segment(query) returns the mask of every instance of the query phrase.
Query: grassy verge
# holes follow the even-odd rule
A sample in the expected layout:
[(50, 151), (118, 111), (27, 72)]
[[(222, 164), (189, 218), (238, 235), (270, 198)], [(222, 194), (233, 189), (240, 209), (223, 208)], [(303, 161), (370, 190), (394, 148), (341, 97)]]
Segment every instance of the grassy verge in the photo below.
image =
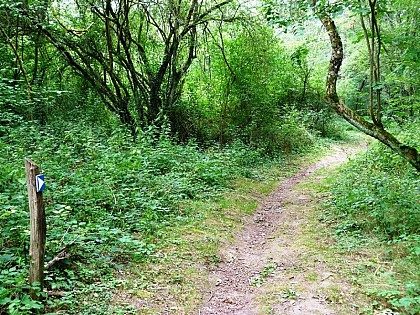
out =
[(329, 201), (315, 212), (307, 233), (313, 236), (316, 243), (325, 244), (323, 257), (327, 257), (328, 264), (335, 267), (343, 278), (356, 289), (355, 295), (359, 295), (363, 303), (359, 304), (358, 314), (385, 314), (385, 310), (393, 314), (420, 314), (420, 308), (420, 239), (419, 234), (420, 210), (418, 197), (419, 177), (411, 168), (381, 145), (375, 144), (370, 147), (366, 153), (360, 155), (339, 170), (326, 174), (328, 178), (321, 184), (308, 185), (310, 189), (317, 191), (317, 195)]

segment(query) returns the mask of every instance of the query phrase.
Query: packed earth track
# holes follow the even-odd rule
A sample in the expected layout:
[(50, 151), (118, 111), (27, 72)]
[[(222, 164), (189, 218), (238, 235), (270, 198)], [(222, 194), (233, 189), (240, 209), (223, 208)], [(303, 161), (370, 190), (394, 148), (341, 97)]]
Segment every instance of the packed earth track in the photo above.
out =
[[(312, 175), (318, 170), (325, 167), (335, 167), (347, 161), (357, 148), (336, 147), (333, 153), (283, 181), (277, 189), (261, 204), (253, 215), (245, 219), (244, 228), (236, 237), (234, 242), (220, 251), (221, 261), (211, 272), (210, 280), (211, 289), (206, 293), (204, 303), (198, 315), (235, 315), (278, 314), (287, 315), (291, 314), (322, 315), (338, 314), (324, 293), (331, 287), (341, 288), (338, 294), (342, 299), (346, 299), (346, 294), (350, 294), (348, 287), (334, 270), (329, 270), (322, 258), (317, 255), (316, 248), (307, 248), (298, 242), (304, 232), (302, 228), (307, 224), (307, 214), (314, 206), (313, 196), (306, 190), (297, 186), (308, 180), (319, 181), (321, 177)], [(310, 282), (307, 278), (313, 278)]]

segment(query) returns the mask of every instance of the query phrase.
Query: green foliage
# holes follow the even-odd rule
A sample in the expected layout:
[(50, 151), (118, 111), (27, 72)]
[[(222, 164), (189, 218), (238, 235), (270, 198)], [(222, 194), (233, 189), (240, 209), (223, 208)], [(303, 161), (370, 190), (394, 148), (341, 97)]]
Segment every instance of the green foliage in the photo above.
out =
[(31, 123), (23, 122), (5, 126), (3, 135), (0, 139), (0, 257), (1, 282), (0, 311), (4, 312), (24, 314), (39, 307), (39, 303), (30, 300), (27, 286), (28, 267), (29, 215), (23, 163), (24, 157), (30, 157), (40, 165), (46, 176), (47, 189), (44, 194), (48, 227), (47, 238), (46, 261), (51, 260), (62, 248), (66, 247), (71, 256), (55, 264), (46, 274), (46, 289), (64, 296), (60, 298), (48, 297), (47, 310), (64, 309), (71, 313), (79, 311), (75, 301), (93, 290), (99, 280), (110, 279), (99, 294), (105, 300), (111, 298), (109, 292), (119, 284), (111, 280), (114, 274), (130, 261), (141, 261), (148, 258), (156, 249), (156, 244), (152, 240), (159, 236), (160, 230), (175, 218), (181, 218), (189, 213), (179, 206), (188, 200), (213, 198), (229, 187), (231, 179), (238, 174), (252, 176), (250, 169), (262, 161), (261, 152), (251, 150), (239, 142), (228, 146), (223, 150), (213, 147), (203, 152), (194, 141), (184, 145), (177, 145), (164, 133), (156, 139), (157, 130), (152, 128), (141, 134), (136, 142), (122, 129), (105, 130), (97, 126), (93, 129), (86, 121), (74, 122), (60, 122), (44, 127)]
[[(34, 300), (29, 296), (28, 291), (31, 287), (27, 283), (27, 271), (19, 269), (15, 266), (8, 269), (3, 269), (0, 274), (0, 310), (7, 310), (8, 314), (14, 315), (23, 314), (33, 314), (34, 311), (38, 311), (43, 309), (42, 303)], [(12, 256), (2, 255), (4, 256), (0, 256), (0, 264), (12, 258)], [(39, 287), (34, 286), (33, 290), (37, 290), (37, 296), (45, 296), (45, 294), (40, 292)]]
[(258, 24), (251, 30), (248, 26), (238, 25), (223, 30), (223, 40), (216, 39), (208, 44), (207, 53), (195, 66), (189, 76), (185, 86), (185, 94), (188, 98), (190, 111), (196, 112), (197, 121), (191, 123), (200, 128), (200, 120), (205, 119), (206, 123), (201, 127), (207, 129), (200, 133), (211, 140), (218, 140), (224, 143), (240, 138), (244, 143), (256, 143), (263, 138), (264, 133), (270, 126), (280, 120), (280, 109), (287, 94), (287, 90), (291, 85), (291, 62), (271, 30), (265, 26)]
[(392, 289), (387, 289), (381, 290), (375, 289), (371, 290), (371, 293), (385, 300), (392, 307), (404, 311), (404, 314), (408, 314), (412, 315), (419, 314), (420, 310), (420, 285), (417, 283), (409, 282), (404, 285), (402, 289), (395, 289), (397, 286), (401, 287), (401, 284), (391, 280), (390, 286), (395, 287)]
[(273, 263), (271, 262), (266, 264), (261, 272), (257, 275), (249, 279), (249, 285), (257, 287), (261, 287), (268, 277), (269, 277), (276, 271), (277, 267), (278, 267), (276, 263)]
[[(383, 145), (373, 145), (364, 156), (350, 162), (334, 185), (335, 205), (340, 212), (355, 219), (364, 229), (375, 231), (389, 238), (397, 237), (404, 234), (416, 233), (420, 228), (420, 207), (418, 201), (419, 178), (415, 171), (410, 169), (410, 167)], [(418, 146), (418, 138), (412, 137), (406, 142)], [(413, 130), (419, 128), (417, 123)], [(401, 133), (400, 138), (406, 138)]]
[[(383, 115), (395, 117), (402, 125), (407, 118), (416, 116), (419, 112), (418, 94), (415, 87), (419, 85), (419, 70), (418, 56), (420, 48), (415, 31), (419, 15), (417, 1), (405, 0), (397, 3), (386, 1), (377, 4), (378, 13), (381, 23), (381, 41), (382, 45), (381, 58), (381, 81), (374, 85), (373, 89), (382, 91), (381, 95), (383, 100)], [(369, 87), (369, 57), (366, 45), (366, 41), (360, 23), (360, 14), (364, 15), (369, 12), (368, 6), (360, 7), (361, 2), (354, 2), (349, 4), (350, 14), (340, 24), (346, 47), (349, 53), (343, 66), (342, 72), (345, 79), (340, 82), (341, 90), (347, 104), (361, 114), (367, 114)]]
[[(142, 3), (148, 12), (130, 7), (95, 7), (81, 1), (74, 7), (64, 2), (47, 8), (47, 1), (28, 1), (28, 11), (38, 25), (29, 24), (21, 10), (25, 3), (0, 0), (0, 67), (0, 313), (25, 314), (40, 310), (41, 304), (30, 299), (27, 278), (29, 228), (23, 158), (30, 157), (39, 163), (46, 174), (48, 188), (45, 194), (48, 223), (47, 261), (64, 247), (72, 255), (47, 270), (46, 287), (62, 298), (47, 297), (47, 309), (77, 313), (82, 309), (89, 314), (115, 311), (100, 301), (109, 301), (112, 290), (121, 284), (110, 279), (130, 261), (143, 261), (156, 251), (162, 228), (188, 215), (193, 210), (181, 206), (192, 199), (211, 199), (227, 189), (235, 176), (255, 176), (254, 167), (263, 160), (264, 155), (303, 150), (313, 145), (317, 135), (340, 138), (341, 133), (322, 97), (327, 60), (323, 59), (329, 48), (315, 23), (301, 18), (307, 15), (308, 3), (301, 1), (264, 1), (267, 18), (274, 24), (286, 26), (293, 34), (281, 36), (257, 17), (245, 14), (236, 16), (236, 3), (224, 7), (190, 6), (189, 2), (179, 2), (179, 7), (164, 3)], [(412, 263), (418, 261), (420, 224), (418, 195), (419, 179), (413, 171), (385, 148), (375, 145), (362, 157), (350, 162), (334, 184), (336, 236), (348, 249), (368, 241), (371, 232), (393, 245), (404, 247), (406, 258)], [(415, 0), (397, 2), (395, 12), (380, 9), (382, 39), (388, 55), (383, 54), (382, 77), (376, 88), (384, 91), (384, 114), (404, 126), (418, 111), (418, 44), (414, 24), (419, 19)], [(352, 108), (364, 114), (367, 97), (364, 44), (362, 33), (353, 32), (354, 17), (345, 15), (341, 24), (351, 44), (343, 74), (343, 94)], [(386, 298), (390, 304), (413, 314), (418, 311), (418, 282), (409, 282), (389, 291), (379, 290), (376, 295)], [(399, 136), (404, 143), (419, 147), (418, 123)], [(143, 127), (135, 141), (117, 122), (118, 118), (129, 125)], [(337, 16), (346, 7), (363, 14), (358, 3), (344, 1), (332, 9)], [(100, 299), (97, 305), (81, 306), (74, 302), (93, 295)], [(255, 283), (259, 284), (276, 268), (268, 264)], [(299, 26), (293, 26), (284, 16), (299, 18)], [(48, 44), (41, 31), (56, 38)], [(176, 145), (171, 138), (174, 134), (184, 145)], [(106, 286), (98, 286), (99, 279), (108, 279)], [(221, 23), (223, 18), (236, 21), (230, 24)], [(76, 78), (74, 69), (85, 74)], [(183, 282), (185, 278), (177, 277), (173, 282)], [(206, 20), (195, 21), (192, 15)]]
[(248, 26), (239, 25), (221, 30), (223, 36), (223, 40), (213, 38), (212, 42), (208, 43), (207, 52), (199, 62), (195, 64), (186, 82), (182, 101), (175, 110), (185, 133), (189, 132), (194, 136), (205, 141), (218, 141), (225, 144), (238, 139), (245, 143), (270, 153), (297, 150), (312, 143), (312, 130), (322, 135), (327, 135), (328, 126), (332, 120), (330, 114), (324, 114), (325, 104), (319, 97), (315, 97), (315, 84), (310, 88), (310, 72), (307, 57), (309, 48), (304, 45), (294, 52), (288, 53), (284, 45), (268, 27), (262, 24), (256, 24), (251, 31)]
[(298, 151), (311, 145), (314, 141), (314, 137), (302, 120), (302, 113), (296, 110), (292, 109), (286, 113), (286, 115), (281, 118), (283, 119), (272, 126), (267, 126), (267, 128), (262, 130), (265, 135), (265, 137), (259, 141), (259, 145), (263, 146), (266, 152), (281, 151), (287, 152)]
[[(392, 308), (401, 311), (405, 314), (418, 314), (420, 305), (420, 280), (418, 270), (420, 262), (420, 205), (418, 200), (420, 183), (420, 178), (414, 169), (384, 146), (376, 143), (370, 146), (366, 154), (359, 156), (347, 164), (333, 180), (333, 187), (332, 212), (324, 219), (334, 224), (335, 236), (340, 246), (351, 250), (374, 240), (381, 242), (388, 248), (385, 256), (396, 265), (395, 273), (388, 276), (389, 285), (385, 287), (378, 287), (371, 291), (377, 298), (384, 301)], [(418, 135), (419, 123), (414, 121), (406, 131), (399, 134), (399, 138), (415, 147), (419, 147), (420, 139)]]

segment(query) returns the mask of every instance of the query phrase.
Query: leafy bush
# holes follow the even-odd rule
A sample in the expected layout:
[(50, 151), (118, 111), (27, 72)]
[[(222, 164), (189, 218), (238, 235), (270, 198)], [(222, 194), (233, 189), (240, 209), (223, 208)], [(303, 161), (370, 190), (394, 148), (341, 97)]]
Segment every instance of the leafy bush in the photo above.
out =
[[(146, 259), (157, 247), (153, 240), (159, 235), (159, 230), (173, 218), (183, 216), (180, 204), (190, 199), (210, 198), (229, 188), (229, 181), (237, 174), (253, 175), (248, 169), (263, 161), (260, 152), (251, 150), (238, 142), (232, 144), (222, 151), (215, 146), (203, 151), (194, 141), (183, 145), (174, 144), (165, 133), (157, 139), (153, 128), (139, 135), (138, 141), (134, 141), (125, 129), (106, 130), (81, 122), (63, 122), (41, 128), (35, 124), (23, 122), (12, 127), (6, 126), (0, 142), (0, 253), (0, 313), (23, 314), (38, 309), (40, 304), (29, 299), (27, 282), (28, 270), (29, 215), (23, 163), (24, 157), (29, 157), (38, 163), (45, 173), (47, 189), (44, 193), (48, 229), (47, 234), (46, 261), (50, 260), (62, 249), (66, 247), (71, 256), (58, 262), (46, 272), (46, 290), (61, 295), (60, 299), (48, 297), (48, 310), (61, 309), (77, 311), (74, 298), (92, 291), (99, 279), (111, 278), (121, 265), (133, 260), (140, 261)], [(102, 291), (110, 291), (117, 283), (110, 281), (110, 287)]]
[(335, 198), (334, 202), (338, 212), (352, 218), (367, 231), (374, 231), (388, 238), (394, 238), (406, 234), (417, 233), (420, 229), (420, 208), (418, 197), (420, 180), (417, 173), (410, 165), (394, 154), (387, 148), (379, 144), (370, 146), (365, 156), (360, 156), (346, 165), (335, 182), (333, 190)]
[(314, 139), (308, 128), (305, 125), (301, 116), (303, 114), (295, 110), (291, 110), (284, 118), (284, 119), (280, 124), (279, 132), (277, 136), (277, 144), (281, 149), (283, 151), (289, 152), (299, 150), (306, 147), (310, 146), (314, 141)]

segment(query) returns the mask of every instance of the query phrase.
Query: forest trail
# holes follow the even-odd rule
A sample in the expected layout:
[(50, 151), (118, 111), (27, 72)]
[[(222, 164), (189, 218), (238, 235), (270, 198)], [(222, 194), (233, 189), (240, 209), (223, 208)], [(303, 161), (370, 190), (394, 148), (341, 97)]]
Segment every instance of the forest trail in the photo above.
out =
[[(308, 237), (306, 229), (312, 211), (320, 201), (308, 190), (298, 186), (306, 181), (320, 181), (323, 175), (313, 173), (324, 167), (333, 168), (347, 161), (352, 154), (361, 148), (337, 146), (333, 153), (285, 180), (259, 207), (255, 213), (246, 219), (245, 226), (231, 245), (221, 250), (220, 256), (222, 260), (211, 272), (210, 279), (211, 287), (205, 296), (204, 303), (198, 314), (202, 315), (221, 314), (240, 315), (273, 314), (289, 315), (293, 314), (312, 315), (321, 314), (325, 315), (340, 314), (330, 302), (346, 301), (342, 304), (351, 304), (351, 288), (340, 279), (338, 272), (327, 265), (322, 256), (317, 250), (317, 243), (323, 240), (313, 240), (314, 247), (302, 244), (302, 240)], [(330, 292), (335, 292), (333, 298)]]

